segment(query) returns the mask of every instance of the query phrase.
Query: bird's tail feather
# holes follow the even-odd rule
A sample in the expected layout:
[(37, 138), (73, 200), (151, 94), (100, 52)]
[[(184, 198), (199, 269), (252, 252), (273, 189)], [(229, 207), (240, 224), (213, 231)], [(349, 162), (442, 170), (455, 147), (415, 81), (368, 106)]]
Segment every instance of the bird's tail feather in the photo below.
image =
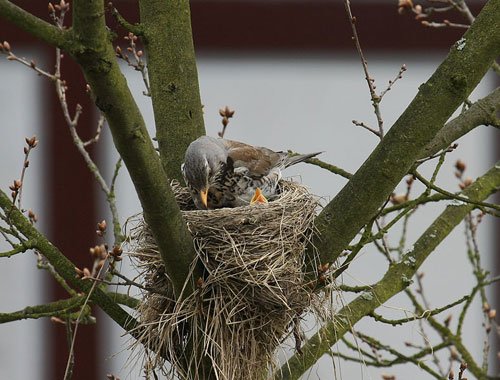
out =
[(316, 152), (314, 153), (304, 154), (292, 156), (288, 156), (285, 162), (285, 168), (296, 164), (300, 162), (302, 162), (310, 158), (312, 158), (324, 152)]

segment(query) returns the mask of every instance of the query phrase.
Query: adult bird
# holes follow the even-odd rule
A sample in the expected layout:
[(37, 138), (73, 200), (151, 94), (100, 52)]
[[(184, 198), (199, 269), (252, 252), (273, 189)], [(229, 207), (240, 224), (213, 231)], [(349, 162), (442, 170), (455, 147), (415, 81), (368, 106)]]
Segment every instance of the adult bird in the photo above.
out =
[(235, 207), (257, 202), (263, 203), (277, 195), (277, 185), (282, 176), (282, 170), (317, 155), (322, 152), (292, 156), (286, 152), (276, 152), (264, 147), (257, 147), (235, 141), (207, 136), (202, 136), (191, 143), (185, 152), (185, 160), (181, 167), (182, 174), (191, 193), (196, 207), (200, 209), (211, 209), (225, 207)]

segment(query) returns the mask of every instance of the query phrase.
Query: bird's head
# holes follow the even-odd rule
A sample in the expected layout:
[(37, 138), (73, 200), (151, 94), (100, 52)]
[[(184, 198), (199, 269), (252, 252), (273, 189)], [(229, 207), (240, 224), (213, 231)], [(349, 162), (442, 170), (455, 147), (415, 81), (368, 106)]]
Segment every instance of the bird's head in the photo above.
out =
[(182, 172), (186, 183), (191, 190), (195, 204), (197, 208), (204, 209), (208, 208), (208, 193), (213, 179), (215, 175), (220, 168), (221, 162), (225, 162), (227, 158), (223, 149), (218, 144), (213, 141), (215, 139), (204, 137), (192, 142), (186, 151), (185, 160), (181, 167)]
[(210, 166), (206, 157), (203, 156), (187, 157), (181, 168), (185, 181), (192, 193), (195, 204), (198, 208), (207, 208), (207, 201), (209, 185), (210, 171)]

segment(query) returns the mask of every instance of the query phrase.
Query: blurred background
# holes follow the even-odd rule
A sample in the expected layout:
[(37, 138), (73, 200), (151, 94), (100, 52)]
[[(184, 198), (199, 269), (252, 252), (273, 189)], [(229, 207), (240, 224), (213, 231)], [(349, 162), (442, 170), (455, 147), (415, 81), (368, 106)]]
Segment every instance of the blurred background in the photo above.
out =
[[(353, 119), (377, 125), (359, 58), (351, 40), (351, 30), (341, 1), (311, 0), (196, 0), (192, 2), (193, 27), (207, 134), (216, 136), (221, 127), (218, 110), (226, 105), (236, 111), (224, 137), (279, 150), (290, 149), (299, 152), (325, 151), (320, 158), (353, 173), (379, 142), (374, 135), (352, 124)], [(89, 265), (88, 248), (95, 244), (96, 222), (109, 217), (105, 200), (72, 143), (51, 83), (31, 71), (0, 56), (1, 150), (0, 185), (4, 191), (22, 169), (24, 138), (36, 134), (41, 142), (31, 157), (23, 203), (39, 215), (38, 225), (63, 252), (80, 267)], [(408, 69), (380, 105), (387, 131), (446, 55), (449, 48), (462, 34), (461, 30), (424, 28), (409, 15), (398, 15), (396, 0), (352, 1), (360, 38), (370, 71), (380, 91), (395, 77), (403, 63)], [(64, 327), (46, 320), (29, 320), (0, 325), (0, 379), (61, 379), (67, 361), (67, 344)], [(75, 379), (104, 379), (109, 372), (123, 379), (140, 378), (141, 368), (125, 364), (129, 357), (128, 340), (120, 329), (102, 313), (97, 312), (98, 325), (81, 327), (77, 340)], [(475, 281), (466, 254), (463, 226), (457, 228), (422, 267), (432, 307), (441, 306), (468, 293)], [(44, 271), (36, 270), (36, 256), (28, 253), (0, 261), (0, 312), (7, 312), (65, 297), (64, 293)], [(454, 174), (454, 163), (459, 158), (467, 163), (467, 175), (474, 178), (483, 174), (498, 158), (498, 139), (491, 128), (480, 127), (459, 141), (459, 148), (449, 155), (436, 183), (452, 192), (459, 189)], [(303, 379), (380, 379), (382, 373), (392, 373), (399, 379), (430, 379), (413, 365), (386, 369), (367, 368), (361, 363), (344, 363), (325, 356)], [(9, 41), (16, 55), (35, 60), (38, 66), (51, 70), (54, 64), (54, 50), (7, 23), (0, 21), (0, 39)], [(95, 133), (96, 112), (85, 93), (85, 84), (77, 65), (64, 58), (63, 75), (70, 87), (68, 95), (71, 108), (78, 102), (85, 108), (78, 130), (84, 139)], [(345, 180), (318, 168), (303, 164), (288, 169), (286, 175), (305, 184), (326, 203), (343, 187)], [(342, 282), (353, 285), (369, 284), (379, 279), (387, 267), (376, 252), (365, 249), (344, 275)], [(479, 229), (480, 248), (487, 266), (494, 275), (499, 273), (498, 226), (487, 216)], [(122, 169), (117, 182), (118, 207), (123, 220), (141, 210), (126, 170)], [(140, 74), (123, 64), (125, 74), (153, 137), (154, 123), (150, 99), (142, 95), (143, 86)], [(467, 321), (465, 338), (469, 348), (478, 359), (482, 352), (483, 334), (481, 304), (471, 306), (475, 312)], [(90, 150), (101, 166), (106, 178), (110, 180), (116, 156), (110, 136), (105, 129), (100, 142)], [(414, 215), (408, 237), (408, 248), (443, 209), (445, 205), (431, 205)], [(421, 339), (417, 328), (379, 330), (383, 340), (393, 344)], [(411, 307), (402, 297), (394, 297), (380, 311), (399, 318)], [(113, 3), (130, 22), (138, 21), (137, 2), (122, 0)], [(46, 1), (12, 1), (48, 21)], [(492, 75), (486, 77), (470, 99), (478, 99), (498, 86), (498, 79)], [(110, 26), (118, 32), (117, 43), (124, 47), (124, 31), (111, 19)], [(485, 2), (467, 2), (476, 15)], [(362, 321), (355, 327), (369, 331), (372, 321)], [(423, 171), (428, 175), (432, 170), (432, 162)], [(449, 16), (462, 21), (458, 13)], [(333, 351), (342, 350), (342, 346), (334, 346)], [(282, 357), (289, 355), (290, 350), (284, 350)], [(404, 183), (397, 191), (404, 192)]]

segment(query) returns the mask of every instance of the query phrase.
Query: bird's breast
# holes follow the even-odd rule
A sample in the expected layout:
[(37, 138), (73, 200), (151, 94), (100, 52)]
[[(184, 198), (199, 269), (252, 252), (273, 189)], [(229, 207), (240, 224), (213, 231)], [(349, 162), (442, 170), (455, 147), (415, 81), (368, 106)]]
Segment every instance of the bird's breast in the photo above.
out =
[(260, 178), (253, 178), (247, 175), (242, 171), (238, 172), (234, 171), (229, 173), (223, 177), (219, 177), (216, 181), (213, 181), (209, 189), (209, 194), (208, 198), (209, 208), (236, 207), (248, 205), (253, 197), (258, 187), (266, 198), (271, 199), (276, 195), (278, 182), (281, 178), (281, 170), (273, 170), (268, 175)]

